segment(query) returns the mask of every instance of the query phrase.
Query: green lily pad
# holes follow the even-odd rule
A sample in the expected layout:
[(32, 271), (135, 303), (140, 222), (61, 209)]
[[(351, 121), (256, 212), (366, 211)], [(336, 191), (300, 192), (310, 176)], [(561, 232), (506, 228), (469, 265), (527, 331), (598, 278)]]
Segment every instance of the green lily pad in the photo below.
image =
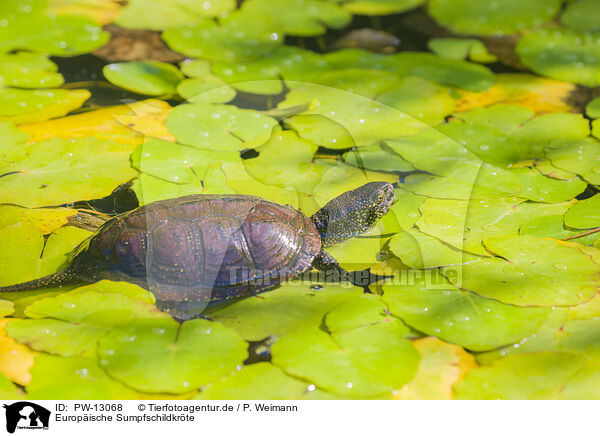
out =
[(552, 352), (536, 353), (510, 356), (495, 362), (490, 366), (481, 367), (473, 370), (462, 380), (455, 387), (458, 399), (504, 399), (511, 400), (534, 399), (550, 399), (557, 398), (565, 383), (585, 366), (585, 357), (577, 354)]
[(377, 96), (377, 100), (398, 110), (404, 112), (421, 121), (429, 125), (436, 125), (442, 123), (446, 117), (454, 111), (455, 107), (455, 101), (450, 95), (449, 90), (429, 80), (415, 76), (407, 76), (399, 81), (398, 83), (385, 90)]
[(259, 362), (255, 364), (245, 366), (228, 377), (222, 379), (209, 384), (195, 399), (200, 400), (283, 400), (297, 399), (306, 391), (308, 383), (286, 375), (282, 370), (268, 362)]
[(10, 301), (6, 300), (0, 300), (0, 317), (5, 317), (13, 313), (14, 311), (14, 303)]
[[(386, 238), (372, 237), (358, 237), (350, 239), (340, 244), (327, 248), (328, 253), (332, 255), (344, 269), (351, 271), (360, 271), (371, 267), (378, 260), (378, 254), (387, 240)], [(378, 229), (376, 228), (371, 230), (371, 233), (376, 233)]]
[(427, 198), (401, 189), (395, 189), (396, 202), (391, 207), (389, 212), (381, 219), (385, 223), (388, 219), (398, 226), (391, 227), (388, 232), (392, 232), (402, 230), (407, 230), (413, 226), (419, 218), (420, 216), (419, 208)]
[[(422, 123), (410, 116), (398, 110), (365, 97), (347, 91), (316, 84), (306, 84), (290, 90), (284, 101), (277, 106), (282, 109), (309, 103), (311, 107), (304, 113), (314, 115), (319, 115), (329, 120), (322, 122), (320, 118), (315, 120), (307, 138), (313, 142), (331, 148), (338, 148), (336, 137), (332, 138), (327, 130), (333, 121), (349, 133), (353, 145), (349, 144), (347, 140), (343, 141), (344, 148), (354, 145), (361, 146), (372, 144), (381, 140), (416, 133), (424, 127)], [(303, 128), (303, 120), (299, 120), (300, 126), (296, 125), (296, 116), (286, 120), (286, 124), (290, 125), (303, 138), (308, 130)], [(349, 137), (345, 134), (342, 139)]]
[(186, 79), (181, 81), (177, 86), (176, 90), (179, 95), (191, 103), (227, 103), (234, 99), (236, 95), (236, 90), (215, 76), (214, 77)]
[(362, 295), (363, 289), (352, 286), (314, 283), (310, 284), (289, 282), (274, 290), (221, 307), (210, 308), (204, 313), (209, 317), (235, 330), (245, 339), (251, 341), (259, 341), (271, 336), (281, 336), (320, 326), (325, 315), (336, 306), (344, 302)]
[(28, 398), (34, 400), (38, 399), (43, 400), (51, 399), (72, 400), (121, 399), (138, 399), (138, 394), (112, 378), (98, 365), (97, 358), (79, 357), (62, 357), (43, 354), (38, 354), (35, 358), (35, 365), (31, 368), (32, 379), (27, 388)]
[(548, 203), (559, 203), (567, 201), (575, 197), (587, 189), (587, 183), (576, 177), (569, 180), (560, 180), (544, 176), (537, 169), (523, 168), (515, 168), (510, 171), (517, 176), (521, 184), (521, 189), (518, 195), (533, 201)]
[(227, 13), (235, 8), (236, 4), (235, 0), (212, 0), (200, 2), (192, 0), (157, 0), (152, 3), (152, 7), (148, 7), (146, 0), (130, 0), (121, 10), (119, 16), (115, 22), (120, 26), (125, 28), (136, 29), (161, 30), (179, 28), (196, 23), (200, 23), (211, 17), (226, 16)]
[(495, 62), (499, 59), (494, 55), (489, 53), (485, 45), (480, 40), (471, 38), (466, 39), (456, 38), (434, 38), (428, 41), (428, 48), (433, 52), (439, 56), (452, 59), (463, 60), (468, 59), (475, 62), (488, 63)]
[(432, 0), (429, 5), (429, 12), (439, 23), (450, 29), (455, 33), (462, 34), (497, 35), (510, 34), (539, 26), (553, 18), (559, 11), (561, 0), (505, 0), (501, 2), (483, 2), (475, 0)]
[(344, 27), (350, 23), (353, 15), (333, 2), (329, 2), (317, 0), (294, 0), (286, 2), (285, 8), (281, 8), (281, 5), (278, 0), (248, 0), (242, 5), (242, 10), (261, 16), (266, 16), (281, 24), (285, 34), (299, 36), (315, 36), (323, 34), (327, 31), (327, 28), (340, 29)]
[(158, 139), (149, 139), (132, 153), (131, 160), (132, 166), (139, 171), (167, 181), (179, 184), (194, 184), (205, 178), (208, 168), (213, 164), (221, 162), (237, 162), (241, 160), (237, 152), (227, 151), (213, 151), (206, 149), (200, 149)]
[(241, 11), (236, 11), (223, 18), (218, 22), (207, 20), (189, 26), (167, 30), (163, 32), (162, 37), (172, 49), (188, 56), (220, 61), (244, 61), (256, 58), (277, 48), (283, 39), (282, 26), (268, 17), (254, 13)]
[[(210, 71), (241, 91), (259, 94), (275, 95), (283, 92), (284, 84), (280, 78), (301, 83), (312, 80), (326, 71), (327, 61), (320, 55), (311, 51), (292, 46), (283, 45), (259, 58), (242, 63), (222, 61), (212, 62)], [(261, 83), (257, 87), (257, 82)]]
[[(55, 138), (28, 146), (28, 155), (0, 168), (0, 175), (2, 175), (3, 190), (0, 194), (0, 203), (10, 203), (30, 207), (57, 205), (87, 199), (101, 198), (110, 194), (116, 187), (132, 178), (137, 174), (130, 166), (129, 159), (133, 146), (109, 140), (100, 140), (95, 138), (67, 139)], [(108, 167), (112, 171), (105, 171)]]
[(43, 14), (39, 8), (33, 9), (29, 6), (29, 10), (5, 15), (9, 18), (4, 21), (4, 25), (0, 29), (0, 53), (6, 53), (17, 50), (24, 50), (38, 52), (58, 56), (72, 56), (89, 52), (105, 44), (109, 38), (109, 34), (101, 29), (94, 21), (82, 16), (57, 15)]
[(460, 270), (454, 267), (444, 269), (444, 276), (449, 269), (453, 273), (449, 280), (456, 285), (487, 298), (492, 298), (508, 304), (524, 306), (550, 306), (573, 305), (589, 301), (597, 292), (597, 284), (600, 268), (591, 258), (578, 249), (579, 244), (562, 242), (551, 239), (524, 236), (504, 235), (485, 238), (484, 243), (487, 250), (502, 258), (492, 258), (480, 259), (460, 266)]
[(318, 329), (305, 329), (279, 339), (272, 347), (272, 360), (274, 364), (281, 367), (288, 373), (311, 381), (318, 387), (338, 395), (351, 397), (366, 398), (392, 392), (410, 380), (415, 373), (420, 356), (410, 341), (404, 338), (407, 328), (398, 320), (389, 321), (334, 333), (332, 336)]
[(129, 62), (110, 64), (106, 65), (103, 69), (103, 74), (107, 80), (117, 86), (140, 94), (153, 96), (170, 95), (175, 93), (177, 84), (184, 78), (180, 71), (175, 66), (163, 62), (153, 61), (137, 61), (133, 62)]
[(170, 320), (158, 320), (139, 323), (128, 328), (115, 329), (100, 341), (98, 352), (101, 366), (114, 378), (140, 391), (149, 392), (182, 393), (192, 391), (210, 382), (228, 374), (244, 361), (247, 356), (247, 343), (234, 331), (220, 324), (201, 319), (186, 322), (180, 325)]
[(11, 54), (4, 54), (0, 55), (0, 86), (11, 86), (21, 88), (50, 88), (62, 86), (64, 80), (63, 76), (57, 72), (58, 67), (43, 54), (23, 52)]
[[(92, 234), (88, 231), (72, 227), (63, 227), (51, 234), (45, 242), (42, 232), (32, 224), (21, 223), (0, 229), (0, 284), (4, 286), (27, 281), (53, 273), (65, 264), (71, 252), (86, 238)], [(18, 256), (15, 252), (15, 247), (19, 247)]]
[(600, 85), (600, 43), (597, 36), (575, 32), (565, 29), (548, 29), (529, 33), (519, 40), (516, 50), (521, 62), (539, 74), (557, 79), (592, 87)]
[[(386, 306), (381, 300), (380, 296), (372, 294), (363, 294), (355, 298), (350, 299), (332, 309), (327, 315), (325, 320), (328, 331), (335, 333), (377, 323), (392, 321), (386, 311)], [(406, 329), (406, 335), (410, 331)]]
[(546, 155), (557, 168), (578, 174), (584, 179), (590, 183), (600, 185), (600, 141), (593, 138), (585, 138), (580, 140), (554, 141), (546, 150)]
[(569, 208), (564, 217), (565, 226), (582, 229), (600, 227), (600, 195), (598, 194), (590, 198), (581, 201)]
[(22, 123), (42, 121), (62, 116), (67, 114), (73, 110), (79, 108), (90, 97), (91, 93), (87, 90), (82, 89), (76, 90), (57, 89), (47, 90), (32, 90), (9, 88), (0, 88), (0, 120), (7, 120), (18, 124)]
[[(539, 238), (546, 237), (557, 239), (567, 239), (585, 233), (582, 230), (568, 229), (564, 227), (564, 215), (549, 215), (535, 218), (521, 226), (518, 234), (534, 236)], [(591, 245), (600, 237), (600, 233), (596, 233), (571, 239), (575, 242), (586, 245)]]
[(565, 203), (553, 204), (525, 203), (518, 199), (510, 198), (499, 199), (463, 201), (432, 199), (426, 200), (420, 208), (422, 217), (415, 223), (422, 232), (435, 237), (456, 248), (485, 256), (490, 254), (482, 245), (482, 240), (490, 236), (499, 235), (516, 235), (521, 225), (539, 216), (564, 214), (572, 203)]
[(428, 269), (443, 266), (460, 264), (476, 258), (476, 257), (458, 250), (433, 237), (432, 237), (413, 228), (395, 235), (390, 241), (389, 248), (404, 264), (414, 269)]
[[(24, 313), (32, 319), (13, 320), (7, 327), (8, 335), (35, 350), (65, 356), (83, 355), (88, 354), (95, 349), (98, 341), (113, 329), (120, 326), (133, 324), (139, 320), (169, 318), (156, 308), (152, 297), (145, 296), (146, 301), (127, 296), (130, 287), (141, 289), (126, 283), (115, 283), (109, 286), (102, 285), (109, 282), (100, 282), (94, 285), (81, 288), (49, 298), (42, 299), (28, 306)], [(126, 293), (121, 293), (121, 288)]]
[(534, 163), (535, 167), (543, 174), (549, 177), (555, 178), (561, 180), (566, 180), (571, 179), (577, 175), (569, 171), (563, 170), (555, 167), (549, 159), (545, 159), (543, 160), (536, 160)]
[(498, 103), (489, 106), (476, 108), (467, 112), (459, 112), (453, 116), (463, 120), (470, 124), (489, 127), (496, 129), (506, 135), (510, 135), (520, 128), (520, 126), (535, 116), (535, 112), (527, 107), (511, 104)]
[(445, 285), (433, 286), (422, 278), (415, 280), (414, 284), (403, 285), (392, 282), (383, 285), (383, 299), (392, 314), (399, 317), (410, 326), (418, 330), (475, 351), (489, 350), (518, 341), (536, 331), (552, 311), (550, 308), (527, 308), (504, 304), (497, 301), (481, 297), (476, 294), (456, 288), (444, 280)]
[(169, 114), (166, 121), (167, 128), (176, 137), (179, 142), (201, 148), (224, 151), (237, 151), (247, 148), (253, 148), (266, 142), (271, 135), (273, 128), (278, 124), (275, 119), (252, 110), (240, 109), (234, 106), (224, 105), (192, 104), (186, 104), (175, 107)]
[(373, 144), (373, 145), (358, 148), (344, 153), (343, 158), (345, 163), (361, 168), (378, 171), (393, 171), (408, 172), (414, 170), (414, 166), (395, 153), (383, 144)]
[(354, 14), (374, 16), (401, 13), (415, 8), (422, 4), (426, 0), (342, 0), (344, 8)]
[(77, 210), (66, 208), (48, 208), (32, 209), (11, 205), (0, 205), (0, 228), (2, 228), (23, 223), (32, 224), (45, 235), (51, 233), (67, 223), (69, 218), (77, 213)]
[(596, 97), (596, 98), (590, 101), (586, 106), (586, 115), (591, 118), (595, 119), (596, 118), (600, 118), (600, 97)]
[(24, 397), (23, 392), (19, 390), (15, 384), (3, 374), (0, 373), (0, 395), (4, 398), (8, 400), (15, 400), (20, 399)]
[(600, 24), (596, 18), (600, 15), (600, 3), (596, 0), (582, 0), (568, 3), (566, 8), (559, 20), (567, 27), (574, 31), (587, 32), (595, 32), (600, 30)]

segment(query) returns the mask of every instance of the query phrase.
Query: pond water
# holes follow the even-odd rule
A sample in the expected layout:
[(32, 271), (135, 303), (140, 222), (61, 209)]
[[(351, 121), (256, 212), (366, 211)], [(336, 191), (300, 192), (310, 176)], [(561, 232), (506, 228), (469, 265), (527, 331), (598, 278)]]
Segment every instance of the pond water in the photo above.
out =
[[(18, 292), (0, 292), (0, 395), (6, 398), (55, 399), (591, 399), (599, 396), (600, 274), (600, 6), (596, 0), (506, 0), (498, 3), (475, 0), (224, 0), (196, 1), (98, 0), (3, 0), (0, 6), (0, 287), (12, 286), (76, 267), (74, 276), (52, 287), (39, 281)], [(326, 273), (315, 269), (320, 245), (329, 253)], [(269, 286), (246, 285), (273, 274), (284, 279)], [(241, 264), (236, 281), (216, 273)], [(200, 290), (191, 284), (199, 275), (216, 285)], [(174, 199), (190, 195), (220, 195), (226, 197), (197, 197), (191, 206)]]

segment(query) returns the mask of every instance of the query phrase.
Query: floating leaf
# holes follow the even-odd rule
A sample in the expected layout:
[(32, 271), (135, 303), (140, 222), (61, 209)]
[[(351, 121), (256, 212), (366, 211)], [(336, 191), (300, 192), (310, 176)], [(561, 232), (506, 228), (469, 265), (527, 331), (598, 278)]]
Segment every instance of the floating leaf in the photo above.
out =
[(590, 198), (581, 201), (569, 208), (564, 217), (565, 226), (566, 225), (570, 227), (582, 229), (600, 227), (600, 196), (598, 194)]
[(89, 91), (84, 89), (76, 90), (57, 89), (47, 90), (30, 90), (10, 88), (0, 88), (0, 120), (8, 120), (18, 124), (32, 122), (43, 121), (65, 115), (75, 109), (79, 108), (91, 95)]
[(575, 89), (575, 85), (569, 83), (521, 73), (502, 73), (496, 75), (496, 83), (488, 89), (482, 92), (474, 92), (458, 90), (460, 97), (456, 102), (456, 111), (464, 111), (497, 103), (504, 103), (528, 108), (537, 113), (563, 112), (570, 111), (571, 107), (567, 101), (569, 96)]
[(600, 43), (597, 36), (579, 33), (564, 29), (548, 29), (530, 33), (521, 38), (517, 45), (516, 50), (522, 62), (534, 71), (542, 75), (592, 87), (600, 85)]
[[(63, 227), (51, 234), (45, 242), (41, 231), (32, 224), (21, 223), (0, 229), (0, 284), (7, 285), (18, 283), (51, 274), (64, 265), (70, 254), (84, 239), (92, 234), (85, 230), (72, 227)], [(15, 255), (14, 247), (19, 246), (19, 255)]]
[(22, 52), (18, 52), (13, 54), (4, 54), (0, 55), (0, 85), (5, 86), (11, 86), (21, 88), (50, 88), (62, 86), (64, 80), (63, 76), (57, 72), (57, 67), (46, 55), (34, 53)]
[(42, 354), (37, 354), (32, 371), (32, 380), (27, 388), (28, 398), (35, 399), (89, 400), (101, 398), (106, 399), (136, 399), (138, 394), (107, 375), (103, 369), (99, 366), (96, 358), (76, 357), (61, 357)]
[(339, 332), (382, 322), (390, 322), (392, 320), (386, 312), (386, 307), (379, 296), (372, 294), (364, 294), (354, 298), (350, 299), (340, 304), (331, 310), (327, 315), (325, 320), (327, 328), (330, 332)]
[[(0, 195), (0, 202), (16, 204), (29, 207), (36, 207), (63, 204), (79, 200), (99, 198), (109, 195), (118, 185), (127, 181), (135, 176), (136, 172), (130, 167), (129, 156), (132, 150), (132, 146), (108, 140), (89, 138), (66, 140), (55, 138), (28, 146), (29, 155), (1, 168), (3, 189)], [(108, 167), (112, 171), (105, 171)]]
[(10, 301), (4, 300), (0, 300), (0, 317), (5, 317), (13, 313), (14, 311), (14, 303)]
[(587, 105), (585, 111), (586, 109), (586, 115), (591, 118), (600, 118), (600, 97), (596, 97), (596, 98), (590, 101)]
[(193, 104), (179, 105), (171, 111), (167, 118), (166, 124), (170, 132), (174, 134), (179, 142), (201, 148), (224, 151), (236, 151), (246, 148), (253, 148), (266, 142), (269, 138), (274, 127), (278, 123), (275, 119), (252, 110), (240, 109), (234, 106), (223, 105)]
[(200, 2), (192, 0), (158, 0), (153, 2), (152, 7), (148, 7), (148, 3), (144, 0), (130, 0), (125, 7), (122, 8), (119, 16), (116, 21), (118, 25), (125, 28), (157, 30), (174, 29), (190, 25), (196, 23), (201, 23), (210, 17), (224, 16), (236, 6), (235, 0), (212, 0)]
[(2, 374), (12, 381), (22, 386), (27, 386), (31, 380), (30, 370), (34, 364), (34, 357), (37, 355), (27, 347), (18, 343), (13, 339), (7, 336), (4, 328), (8, 320), (2, 320), (0, 323), (0, 374)]
[(215, 76), (214, 80), (212, 77), (204, 78), (199, 78), (185, 79), (178, 84), (176, 89), (178, 94), (191, 103), (227, 103), (234, 99), (236, 95), (235, 89), (228, 85), (223, 81)]
[(563, 214), (573, 203), (563, 203), (548, 205), (533, 203), (525, 203), (518, 199), (510, 198), (499, 199), (463, 201), (450, 200), (429, 199), (424, 202), (420, 209), (422, 216), (416, 223), (417, 227), (423, 232), (439, 239), (457, 248), (485, 256), (490, 254), (481, 246), (481, 241), (488, 236), (501, 235), (516, 235), (520, 226), (536, 217), (558, 214)]
[(283, 368), (286, 372), (311, 381), (318, 387), (342, 396), (366, 398), (388, 393), (408, 382), (415, 374), (419, 357), (411, 342), (403, 337), (408, 329), (400, 322), (396, 320), (335, 333), (331, 336), (323, 331), (313, 328), (290, 334), (278, 340), (271, 348), (274, 364)]
[(567, 171), (578, 174), (584, 179), (590, 183), (595, 184), (600, 184), (600, 141), (593, 138), (585, 138), (578, 140), (555, 141), (546, 149), (546, 154), (554, 166)]
[[(101, 340), (98, 350), (101, 366), (114, 378), (138, 390), (149, 392), (183, 393), (194, 390), (229, 373), (247, 357), (247, 344), (232, 330), (218, 323), (200, 319), (186, 322), (180, 325), (173, 321), (167, 320), (147, 321), (128, 328), (115, 329)], [(158, 372), (161, 376), (155, 377)]]
[(68, 223), (68, 218), (74, 216), (78, 211), (66, 208), (57, 208), (53, 209), (49, 208), (31, 209), (10, 205), (0, 205), (0, 229), (21, 223), (26, 223), (34, 225), (38, 229), (45, 235), (51, 233), (60, 227)]
[(0, 395), (4, 398), (8, 400), (15, 400), (24, 398), (23, 392), (18, 389), (7, 377), (0, 373)]
[(203, 400), (283, 400), (297, 399), (306, 391), (308, 384), (285, 374), (281, 369), (267, 362), (259, 362), (255, 364), (245, 366), (228, 377), (210, 384), (194, 399)]
[(503, 399), (512, 400), (535, 399), (549, 399), (556, 398), (567, 381), (575, 374), (585, 366), (585, 357), (573, 353), (541, 352), (507, 357), (495, 362), (490, 366), (481, 367), (473, 370), (461, 381), (455, 387), (457, 399)]
[(392, 314), (399, 317), (409, 325), (418, 330), (475, 351), (489, 350), (518, 341), (530, 334), (536, 332), (552, 311), (550, 308), (525, 308), (500, 303), (454, 287), (444, 280), (441, 285), (432, 285), (439, 282), (439, 274), (432, 272), (433, 276), (423, 275), (415, 276), (413, 284), (394, 284), (394, 280), (383, 285), (383, 299)]
[(400, 156), (381, 144), (374, 144), (372, 145), (363, 147), (344, 153), (343, 158), (345, 163), (362, 168), (378, 171), (411, 171), (415, 168)]
[(501, 2), (483, 2), (476, 0), (432, 0), (429, 5), (429, 11), (436, 20), (456, 33), (469, 34), (494, 35), (512, 34), (530, 28), (539, 26), (545, 22), (551, 20), (558, 12), (561, 4), (561, 0), (505, 0)]
[(30, 5), (29, 11), (10, 14), (4, 24), (0, 29), (0, 52), (6, 53), (16, 50), (24, 50), (38, 52), (58, 56), (71, 56), (89, 52), (105, 44), (109, 38), (109, 34), (101, 29), (95, 22), (85, 17), (64, 15), (44, 15), (37, 9), (32, 10)]
[(300, 36), (315, 36), (320, 35), (326, 32), (328, 28), (339, 29), (344, 27), (350, 23), (352, 19), (352, 15), (348, 12), (333, 2), (325, 2), (317, 0), (294, 0), (286, 2), (285, 8), (281, 8), (278, 0), (249, 0), (244, 3), (242, 9), (258, 16), (266, 16), (281, 24), (285, 34)]
[(583, 32), (594, 32), (600, 30), (600, 24), (597, 19), (600, 14), (600, 3), (596, 0), (579, 0), (581, 1), (569, 2), (566, 8), (560, 18), (561, 22), (572, 30)]
[(188, 56), (220, 61), (244, 61), (258, 57), (275, 49), (283, 39), (281, 33), (282, 29), (280, 24), (263, 15), (249, 12), (239, 12), (235, 11), (218, 22), (207, 20), (184, 27), (166, 30), (162, 35), (163, 38), (172, 49)]
[(163, 62), (153, 61), (137, 61), (133, 62), (126, 62), (106, 65), (103, 69), (103, 73), (106, 79), (115, 85), (136, 93), (153, 96), (165, 95), (170, 95), (175, 93), (177, 84), (183, 79), (183, 75), (175, 66)]
[[(519, 234), (524, 235), (529, 235), (541, 238), (543, 237), (547, 237), (555, 239), (566, 239), (585, 233), (581, 230), (571, 229), (566, 229), (564, 226), (564, 215), (549, 215), (535, 218), (521, 226), (519, 230)], [(597, 232), (592, 234), (578, 237), (571, 241), (587, 245), (592, 245), (600, 236)]]
[(453, 386), (465, 376), (471, 370), (477, 367), (474, 358), (462, 348), (455, 345), (446, 343), (434, 337), (428, 337), (416, 340), (412, 343), (421, 356), (417, 372), (414, 378), (394, 395), (393, 399), (412, 400), (448, 400), (454, 398)]
[(544, 306), (573, 305), (589, 301), (598, 291), (597, 281), (600, 268), (592, 259), (577, 248), (578, 244), (525, 236), (504, 235), (486, 238), (484, 244), (489, 251), (502, 258), (487, 258), (464, 264), (459, 272), (455, 267), (448, 267), (454, 273), (449, 279), (452, 283), (463, 280), (457, 284), (465, 289), (475, 292), (483, 297), (496, 299), (505, 303), (523, 306)]
[(343, 5), (346, 9), (354, 14), (363, 15), (369, 15), (373, 16), (400, 13), (413, 9), (424, 3), (424, 0), (343, 0)]
[(477, 62), (485, 63), (496, 62), (498, 58), (494, 55), (490, 54), (485, 46), (480, 40), (471, 38), (467, 39), (453, 38), (434, 38), (428, 41), (428, 48), (435, 53), (440, 56), (452, 59), (462, 60), (467, 59)]
[(216, 306), (207, 310), (206, 315), (212, 319), (236, 330), (245, 339), (251, 341), (260, 341), (272, 335), (281, 336), (294, 332), (319, 327), (326, 313), (339, 304), (357, 297), (364, 292), (361, 288), (346, 285), (322, 284), (317, 283), (309, 284), (294, 282), (289, 282), (272, 291), (242, 300), (222, 307)]

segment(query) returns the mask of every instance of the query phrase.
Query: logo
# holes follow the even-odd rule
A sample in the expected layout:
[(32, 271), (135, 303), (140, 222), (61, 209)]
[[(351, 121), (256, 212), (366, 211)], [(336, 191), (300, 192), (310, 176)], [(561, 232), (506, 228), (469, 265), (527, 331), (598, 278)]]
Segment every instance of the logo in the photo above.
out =
[(34, 403), (23, 401), (4, 406), (6, 415), (6, 428), (9, 433), (14, 433), (16, 429), (42, 429), (47, 430), (48, 428), (51, 412), (45, 408)]

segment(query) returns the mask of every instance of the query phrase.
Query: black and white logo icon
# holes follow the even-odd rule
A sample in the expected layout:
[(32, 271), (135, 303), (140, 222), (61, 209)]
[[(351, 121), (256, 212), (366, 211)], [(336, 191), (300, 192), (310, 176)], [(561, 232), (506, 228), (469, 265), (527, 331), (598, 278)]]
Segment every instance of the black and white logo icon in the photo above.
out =
[(22, 401), (8, 405), (4, 405), (6, 416), (6, 428), (9, 433), (14, 433), (16, 429), (43, 429), (47, 430), (48, 428), (51, 412), (43, 407), (31, 402)]

